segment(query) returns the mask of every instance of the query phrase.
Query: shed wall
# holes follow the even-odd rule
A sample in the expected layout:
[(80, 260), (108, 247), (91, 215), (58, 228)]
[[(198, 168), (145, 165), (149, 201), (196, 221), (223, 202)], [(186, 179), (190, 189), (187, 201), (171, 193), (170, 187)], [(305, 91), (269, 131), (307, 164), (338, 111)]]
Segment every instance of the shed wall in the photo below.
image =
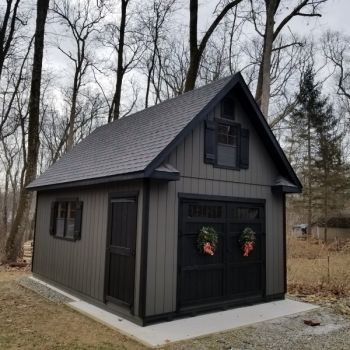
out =
[[(152, 183), (150, 195), (147, 272), (146, 311), (147, 316), (176, 311), (177, 255), (179, 193), (186, 193), (264, 199), (266, 200), (266, 292), (268, 296), (284, 292), (283, 222), (283, 196), (271, 193), (271, 186), (278, 173), (276, 168), (262, 141), (258, 136), (241, 106), (237, 101), (236, 119), (243, 127), (250, 129), (249, 169), (237, 171), (233, 170), (216, 168), (209, 164), (204, 164), (204, 123), (193, 131), (170, 155), (168, 162), (180, 171), (181, 177), (179, 181), (164, 183)], [(220, 112), (219, 105), (212, 113), (208, 115), (208, 119), (213, 119), (215, 114)]]
[[(94, 188), (53, 192), (39, 192), (38, 196), (33, 270), (34, 273), (102, 302), (104, 298), (106, 244), (108, 213), (108, 194), (115, 192), (124, 192), (139, 191), (138, 204), (138, 216), (136, 250), (135, 293), (135, 311), (138, 311), (138, 301), (140, 273), (139, 269), (140, 265), (142, 208), (142, 184), (138, 182), (130, 183), (100, 186)], [(72, 198), (83, 200), (83, 209), (81, 239), (74, 242), (55, 238), (49, 234), (51, 202), (61, 198)]]

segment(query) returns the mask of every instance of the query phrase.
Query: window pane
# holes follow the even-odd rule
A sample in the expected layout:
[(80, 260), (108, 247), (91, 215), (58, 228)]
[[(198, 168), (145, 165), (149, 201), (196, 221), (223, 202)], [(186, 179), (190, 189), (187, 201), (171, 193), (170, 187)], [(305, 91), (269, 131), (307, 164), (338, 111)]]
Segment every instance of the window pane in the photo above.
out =
[(222, 216), (222, 207), (213, 205), (214, 206), (200, 205), (189, 205), (188, 216), (189, 217), (196, 218), (200, 217), (207, 218), (221, 218)]
[(217, 139), (218, 143), (234, 146), (237, 146), (237, 128), (236, 126), (220, 123), (218, 124), (217, 133)]
[(259, 208), (258, 208), (239, 207), (235, 210), (234, 218), (239, 219), (246, 219), (250, 220), (259, 219)]
[(75, 202), (68, 202), (67, 218), (66, 225), (66, 236), (72, 238), (74, 237), (75, 218), (76, 216), (77, 202), (73, 201)]
[(66, 216), (67, 208), (67, 203), (65, 202), (59, 202), (58, 205), (57, 216), (56, 220), (56, 224), (55, 235), (59, 237), (63, 237), (64, 235), (65, 220)]
[(64, 235), (64, 229), (65, 219), (63, 218), (57, 218), (56, 221), (56, 230), (55, 232), (56, 236), (61, 237), (65, 236)]

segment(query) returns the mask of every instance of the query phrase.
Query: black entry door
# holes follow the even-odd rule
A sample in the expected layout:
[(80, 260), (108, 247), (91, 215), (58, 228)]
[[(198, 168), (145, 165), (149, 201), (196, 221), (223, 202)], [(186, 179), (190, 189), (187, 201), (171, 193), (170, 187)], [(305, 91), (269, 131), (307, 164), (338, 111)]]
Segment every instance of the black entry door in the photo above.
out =
[[(230, 301), (247, 300), (247, 297), (256, 298), (262, 297), (264, 293), (265, 267), (265, 215), (263, 202), (250, 203), (231, 201), (208, 201), (183, 199), (180, 205), (179, 250), (178, 303), (179, 309), (188, 307), (201, 306), (213, 303), (226, 303)], [(214, 256), (203, 255), (198, 251), (197, 244), (198, 232), (202, 226), (210, 226), (214, 227), (219, 237), (218, 247)], [(254, 251), (247, 257), (243, 256), (238, 240), (245, 227), (250, 227), (256, 232), (256, 243)]]
[(134, 297), (135, 261), (137, 218), (137, 204), (136, 197), (126, 197), (124, 198), (111, 198), (109, 205), (109, 243), (107, 247), (106, 289), (106, 300), (132, 308)]

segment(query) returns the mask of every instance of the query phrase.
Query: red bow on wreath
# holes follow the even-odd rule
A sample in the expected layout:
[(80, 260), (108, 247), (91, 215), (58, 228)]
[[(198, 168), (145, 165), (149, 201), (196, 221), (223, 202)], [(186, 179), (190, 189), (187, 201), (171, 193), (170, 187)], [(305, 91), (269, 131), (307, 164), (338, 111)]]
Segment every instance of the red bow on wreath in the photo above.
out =
[(255, 233), (250, 227), (246, 227), (239, 238), (239, 243), (241, 246), (241, 247), (243, 254), (244, 257), (248, 257), (250, 253), (254, 250), (255, 243), (256, 237), (255, 239), (256, 234)]

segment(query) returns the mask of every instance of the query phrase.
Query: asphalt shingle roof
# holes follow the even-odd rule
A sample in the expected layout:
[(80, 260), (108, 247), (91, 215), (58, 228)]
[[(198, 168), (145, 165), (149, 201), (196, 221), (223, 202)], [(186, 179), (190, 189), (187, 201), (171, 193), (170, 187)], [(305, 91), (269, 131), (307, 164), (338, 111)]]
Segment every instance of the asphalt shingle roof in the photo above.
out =
[(28, 186), (28, 188), (35, 188), (78, 181), (107, 177), (144, 171), (147, 167), (175, 138), (210, 102), (234, 77), (227, 77), (151, 107), (98, 128), (72, 149)]

